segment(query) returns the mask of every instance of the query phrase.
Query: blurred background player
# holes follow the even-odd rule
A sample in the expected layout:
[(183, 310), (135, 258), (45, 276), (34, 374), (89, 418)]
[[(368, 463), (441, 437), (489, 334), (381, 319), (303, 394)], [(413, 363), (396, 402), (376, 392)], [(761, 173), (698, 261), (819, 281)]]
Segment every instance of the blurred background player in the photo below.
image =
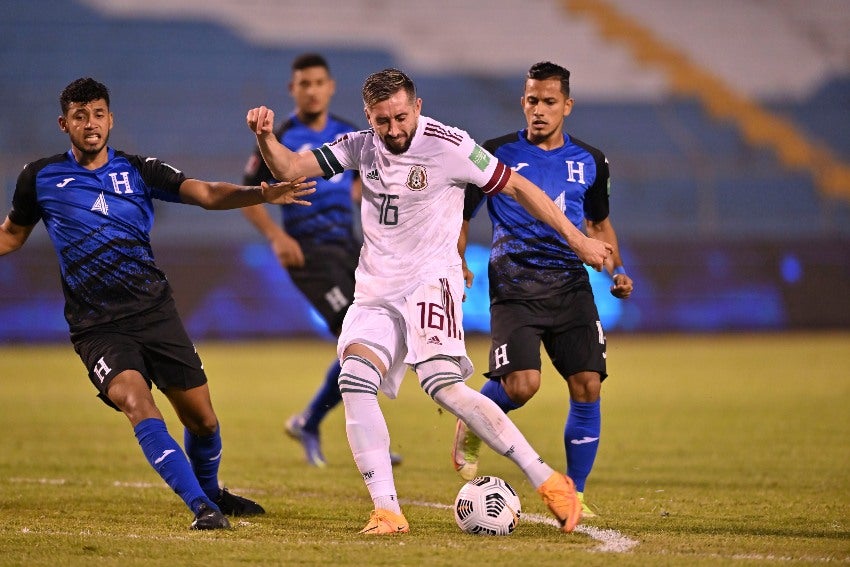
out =
[[(354, 274), (360, 249), (360, 238), (354, 222), (354, 204), (361, 200), (361, 182), (355, 171), (346, 171), (329, 179), (315, 178), (318, 191), (311, 197), (312, 207), (280, 207), (281, 222), (275, 221), (263, 205), (241, 209), (245, 216), (268, 241), (283, 269), (287, 270), (293, 283), (323, 318), (332, 334), (338, 336), (346, 312), (354, 297)], [(335, 83), (326, 60), (321, 54), (304, 53), (293, 60), (288, 88), (295, 108), (275, 131), (276, 138), (292, 151), (311, 150), (358, 129), (355, 125), (330, 113), (330, 104), (335, 91)], [(327, 414), (342, 401), (338, 383), (340, 364), (335, 359), (328, 368), (322, 383), (307, 407), (300, 413), (289, 417), (285, 424), (285, 433), (302, 444), (308, 464), (319, 467), (327, 466), (320, 444), (320, 424)], [(257, 149), (250, 157), (245, 169), (244, 180), (245, 184), (256, 184), (274, 179)], [(400, 455), (391, 452), (392, 465), (398, 465), (402, 459)]]
[[(219, 529), (231, 527), (225, 515), (244, 516), (265, 513), (261, 505), (219, 487), (218, 473), (222, 455), (222, 439), (202, 363), (179, 317), (165, 274), (156, 266), (149, 240), (154, 217), (153, 199), (197, 205), (207, 209), (227, 209), (257, 204), (265, 201), (290, 202), (299, 195), (297, 183), (274, 186), (247, 187), (187, 178), (182, 172), (154, 158), (125, 154), (106, 145), (114, 122), (107, 86), (88, 77), (71, 82), (60, 94), (59, 129), (70, 137), (71, 150), (27, 164), (18, 177), (11, 210), (0, 228), (0, 256), (21, 248), (39, 220), (43, 220), (58, 256), (65, 299), (65, 314), (72, 342), (103, 402), (126, 415), (147, 461), (195, 514), (192, 529)], [(162, 391), (184, 426), (184, 451), (169, 433), (151, 392), (152, 383)]]
[[(568, 475), (574, 480), (585, 518), (596, 516), (584, 502), (584, 487), (596, 457), (601, 429), (600, 390), (606, 374), (606, 342), (585, 266), (570, 247), (550, 226), (535, 219), (512, 199), (499, 195), (486, 200), (493, 233), (488, 272), (491, 304), (491, 345), (488, 381), (480, 391), (506, 412), (522, 407), (539, 390), (541, 378), (541, 341), (556, 370), (567, 382), (571, 403), (563, 435)], [(633, 284), (623, 266), (615, 232), (609, 217), (609, 168), (604, 153), (564, 132), (564, 120), (572, 110), (568, 70), (548, 61), (533, 65), (528, 72), (521, 102), (528, 128), (486, 141), (483, 147), (543, 189), (579, 230), (584, 224), (587, 235), (608, 243), (614, 248), (605, 266), (613, 278), (612, 295), (623, 300), (632, 294)], [(476, 477), (481, 440), (458, 420), (452, 453), (455, 468), (466, 480)], [(470, 220), (486, 197), (479, 187), (468, 186), (459, 249), (464, 255)], [(474, 276), (463, 262), (467, 287), (471, 287)]]

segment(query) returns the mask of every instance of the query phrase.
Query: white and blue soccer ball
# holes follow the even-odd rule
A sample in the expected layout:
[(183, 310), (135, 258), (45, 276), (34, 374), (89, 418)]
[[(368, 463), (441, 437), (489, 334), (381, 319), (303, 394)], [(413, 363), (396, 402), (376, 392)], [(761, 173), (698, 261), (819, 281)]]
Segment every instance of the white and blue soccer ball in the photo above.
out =
[(466, 533), (488, 535), (507, 535), (513, 532), (519, 521), (521, 510), (521, 505), (518, 495), (506, 481), (498, 477), (492, 476), (480, 476), (471, 480), (462, 486), (457, 495), (454, 505), (454, 517), (459, 527)]

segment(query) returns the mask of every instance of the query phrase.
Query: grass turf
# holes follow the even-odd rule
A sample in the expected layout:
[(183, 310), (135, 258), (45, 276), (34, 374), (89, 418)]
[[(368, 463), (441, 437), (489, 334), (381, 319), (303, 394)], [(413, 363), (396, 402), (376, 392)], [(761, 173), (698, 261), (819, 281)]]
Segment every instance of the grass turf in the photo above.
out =
[[(428, 565), (553, 565), (576, 561), (586, 565), (637, 565), (814, 564), (850, 561), (850, 334), (609, 336), (609, 378), (603, 389), (603, 434), (599, 455), (585, 494), (601, 518), (587, 523), (638, 542), (628, 553), (600, 552), (600, 540), (587, 533), (562, 534), (548, 524), (525, 519), (511, 536), (499, 538), (464, 535), (456, 528), (449, 506), (462, 482), (450, 468), (449, 447), (455, 422), (422, 392), (409, 372), (398, 400), (380, 399), (390, 427), (393, 449), (404, 454), (405, 463), (394, 472), (411, 534), (377, 538), (357, 535), (372, 506), (347, 447), (342, 407), (331, 413), (322, 430), (327, 470), (308, 469), (299, 446), (281, 434), (284, 419), (305, 405), (335, 353), (331, 343), (304, 340), (199, 344), (225, 439), (221, 478), (233, 491), (256, 499), (268, 509), (267, 516), (235, 521), (233, 531), (208, 533), (188, 531), (191, 514), (145, 462), (125, 418), (98, 401), (70, 345), (42, 346), (6, 345), (0, 352), (0, 565), (288, 565), (293, 564)], [(510, 414), (545, 460), (558, 469), (564, 466), (562, 432), (566, 409), (565, 386), (547, 364), (542, 389), (525, 409)], [(480, 471), (505, 477), (519, 492), (525, 514), (548, 515), (533, 489), (512, 462), (484, 448)], [(487, 341), (473, 338), (468, 347), (478, 372), (469, 382), (477, 389), (483, 382)], [(182, 441), (182, 431), (164, 397), (156, 395), (174, 437)]]

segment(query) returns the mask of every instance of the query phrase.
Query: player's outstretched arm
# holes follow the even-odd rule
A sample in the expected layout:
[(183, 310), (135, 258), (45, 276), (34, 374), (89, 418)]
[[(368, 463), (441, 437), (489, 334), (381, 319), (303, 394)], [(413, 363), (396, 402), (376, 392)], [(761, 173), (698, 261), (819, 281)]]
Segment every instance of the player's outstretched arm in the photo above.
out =
[(211, 182), (194, 179), (187, 179), (180, 185), (180, 195), (183, 202), (196, 205), (206, 209), (219, 210), (239, 208), (263, 203), (311, 205), (311, 203), (303, 198), (315, 192), (315, 181), (306, 181), (303, 177), (292, 181), (270, 184), (264, 182), (259, 186), (243, 186), (225, 182)]
[(21, 248), (31, 233), (35, 225), (29, 226), (22, 226), (15, 223), (7, 216), (0, 228), (0, 255), (4, 255), (17, 250)]
[(601, 271), (607, 258), (613, 251), (612, 246), (608, 243), (588, 237), (572, 224), (555, 204), (542, 190), (520, 174), (513, 171), (502, 193), (514, 198), (533, 216), (539, 220), (551, 226), (565, 239), (567, 243), (582, 261), (597, 271)]
[(275, 179), (288, 180), (304, 177), (308, 178), (321, 176), (323, 172), (315, 156), (309, 151), (295, 153), (283, 145), (276, 137), (274, 133), (274, 111), (264, 106), (249, 109), (246, 119), (248, 127), (256, 135), (258, 146), (264, 160)]

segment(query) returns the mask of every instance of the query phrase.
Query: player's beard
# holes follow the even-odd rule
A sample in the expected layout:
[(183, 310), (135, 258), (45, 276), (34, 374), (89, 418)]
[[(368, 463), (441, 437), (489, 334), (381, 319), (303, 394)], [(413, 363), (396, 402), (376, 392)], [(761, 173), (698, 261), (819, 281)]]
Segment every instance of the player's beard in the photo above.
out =
[(405, 153), (410, 147), (412, 140), (412, 133), (405, 132), (405, 136), (400, 143), (398, 138), (394, 138), (384, 137), (383, 140), (385, 145), (390, 152), (395, 155), (399, 155)]

